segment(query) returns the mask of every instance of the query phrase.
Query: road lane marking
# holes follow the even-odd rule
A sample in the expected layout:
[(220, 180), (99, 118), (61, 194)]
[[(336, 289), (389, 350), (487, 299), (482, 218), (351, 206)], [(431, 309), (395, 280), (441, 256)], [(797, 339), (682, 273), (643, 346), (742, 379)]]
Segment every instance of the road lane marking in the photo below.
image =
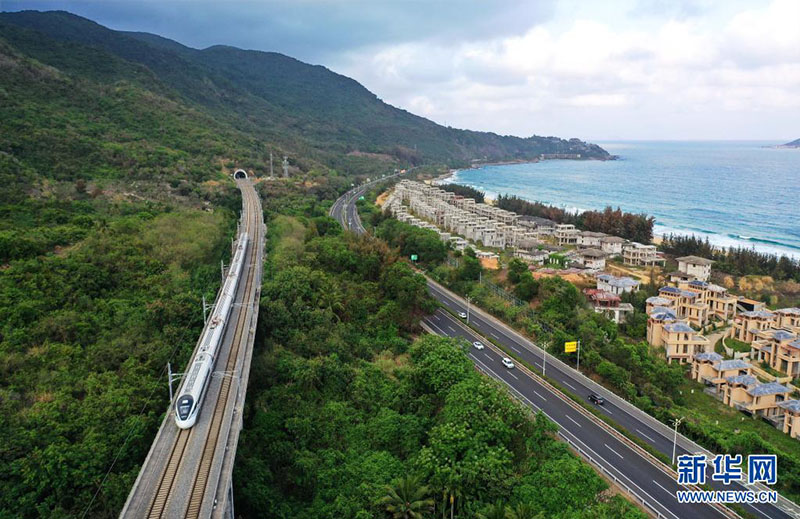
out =
[(512, 350), (513, 350), (518, 353), (520, 353), (522, 352), (513, 346), (510, 346)]
[(447, 328), (453, 333), (456, 333), (456, 331), (452, 326), (448, 325), (447, 324)]
[(484, 356), (491, 361), (495, 360), (494, 359), (486, 353), (484, 351)]
[(537, 392), (538, 391), (533, 390), (534, 395), (535, 394), (542, 399), (546, 401), (546, 398)]
[(508, 375), (509, 375), (517, 380), (519, 380), (519, 378), (511, 372), (509, 371), (508, 370)]
[(564, 417), (568, 419), (574, 423), (579, 427), (582, 427), (579, 423), (569, 416), (565, 414)]
[[(675, 519), (680, 519), (673, 513), (661, 502), (657, 500), (635, 483), (624, 473), (607, 460), (595, 452), (576, 436), (567, 429), (562, 429), (561, 434), (568, 434), (573, 437), (574, 441), (581, 444), (585, 450), (595, 455), (597, 459), (601, 460), (607, 465), (609, 470), (616, 471), (621, 478), (629, 482), (631, 487), (635, 487), (640, 493), (650, 499), (653, 503), (657, 503), (660, 508), (667, 514)], [(541, 408), (535, 404), (518, 390), (517, 390), (506, 381), (496, 372), (475, 357), (475, 361), (487, 372), (492, 374), (498, 380), (506, 384), (510, 391), (518, 396), (535, 410), (541, 410)], [(545, 413), (548, 418), (555, 421), (554, 417)], [(609, 434), (604, 429), (604, 433)]]
[(602, 410), (610, 415), (613, 415), (614, 413), (608, 409), (605, 408)]
[(578, 390), (568, 382), (564, 381), (563, 383), (567, 386), (576, 391)]
[(676, 497), (674, 493), (667, 489), (656, 481), (657, 480), (653, 480), (653, 483), (663, 490), (669, 494), (673, 497)]
[(637, 432), (644, 437), (648, 439), (652, 442), (655, 443), (655, 440), (637, 428), (636, 431)]
[(622, 455), (620, 454), (614, 449), (607, 444), (604, 443), (605, 446), (615, 454), (621, 458), (624, 459)]

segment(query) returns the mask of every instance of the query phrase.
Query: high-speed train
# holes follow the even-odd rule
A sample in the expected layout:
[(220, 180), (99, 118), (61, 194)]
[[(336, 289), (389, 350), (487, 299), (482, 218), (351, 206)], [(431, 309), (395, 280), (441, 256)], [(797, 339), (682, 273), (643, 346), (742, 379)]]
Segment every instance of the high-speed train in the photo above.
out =
[(223, 337), (243, 268), (248, 242), (248, 233), (241, 233), (238, 244), (219, 298), (217, 303), (200, 340), (200, 345), (181, 386), (175, 405), (175, 418), (177, 426), (182, 429), (191, 428), (195, 423), (205, 394), (206, 388), (213, 372), (218, 349)]

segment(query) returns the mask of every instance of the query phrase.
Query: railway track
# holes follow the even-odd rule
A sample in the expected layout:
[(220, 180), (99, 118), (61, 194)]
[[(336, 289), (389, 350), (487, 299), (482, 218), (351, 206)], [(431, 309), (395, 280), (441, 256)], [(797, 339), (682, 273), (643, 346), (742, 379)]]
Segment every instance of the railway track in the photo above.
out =
[[(161, 473), (147, 513), (148, 518), (176, 517), (175, 509), (183, 509), (182, 518), (198, 518), (203, 510), (203, 502), (209, 492), (213, 494), (214, 490), (209, 488), (215, 454), (219, 450), (226, 413), (229, 406), (229, 399), (234, 382), (239, 377), (234, 373), (242, 342), (248, 330), (248, 318), (249, 304), (238, 304), (236, 308), (234, 336), (223, 367), (218, 362), (213, 369), (215, 373), (223, 372), (220, 386), (214, 394), (207, 393), (204, 402), (214, 402), (213, 409), (202, 409), (204, 419), (210, 421), (207, 430), (202, 431), (197, 425), (189, 429), (179, 429), (169, 454), (169, 458)], [(240, 185), (243, 198), (244, 214), (244, 231), (255, 238), (248, 249), (246, 263), (248, 267), (242, 301), (249, 302), (255, 290), (256, 269), (252, 268), (257, 260), (260, 243), (260, 207), (255, 189)], [(176, 486), (181, 475), (191, 467), (185, 464), (187, 448), (191, 443), (197, 445), (201, 440), (203, 445), (199, 461), (196, 465), (188, 494), (181, 492), (176, 496)], [(185, 500), (184, 506), (177, 502), (171, 503), (175, 499)], [(205, 438), (195, 438), (205, 432)]]

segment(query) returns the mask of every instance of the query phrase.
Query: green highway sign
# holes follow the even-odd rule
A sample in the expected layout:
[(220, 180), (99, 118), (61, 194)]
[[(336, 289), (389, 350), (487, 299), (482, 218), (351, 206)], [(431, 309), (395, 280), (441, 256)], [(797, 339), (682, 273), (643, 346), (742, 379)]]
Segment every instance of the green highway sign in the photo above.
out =
[(413, 254), (410, 256), (411, 260), (412, 261), (416, 261), (418, 260), (418, 256), (417, 254)]

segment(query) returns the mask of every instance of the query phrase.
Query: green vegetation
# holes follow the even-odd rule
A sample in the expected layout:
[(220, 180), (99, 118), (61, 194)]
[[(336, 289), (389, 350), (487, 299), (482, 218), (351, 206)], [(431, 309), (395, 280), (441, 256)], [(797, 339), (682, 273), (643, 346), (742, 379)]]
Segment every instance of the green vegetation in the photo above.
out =
[(513, 195), (500, 195), (496, 202), (497, 207), (524, 215), (546, 218), (562, 224), (572, 224), (582, 230), (606, 233), (612, 235), (643, 243), (650, 243), (653, 237), (653, 226), (656, 218), (643, 214), (636, 214), (623, 212), (618, 208), (607, 207), (602, 211), (585, 211), (581, 213), (570, 213), (564, 209), (537, 202), (531, 202)]
[(581, 370), (602, 383), (632, 403), (665, 423), (682, 416), (689, 418), (681, 426), (682, 433), (715, 452), (742, 454), (775, 453), (782, 468), (777, 489), (792, 500), (800, 497), (800, 444), (762, 420), (750, 418), (704, 393), (703, 386), (687, 379), (685, 366), (667, 363), (661, 349), (652, 347), (643, 340), (646, 332), (645, 299), (655, 290), (652, 284), (645, 285), (637, 294), (625, 295), (624, 300), (633, 304), (635, 311), (629, 323), (619, 326), (587, 307), (586, 301), (574, 285), (559, 277), (534, 279), (521, 261), (513, 259), (508, 262), (507, 275), (503, 278), (499, 272), (483, 272), (483, 281), (492, 281), (518, 297), (530, 302), (532, 306), (518, 306), (501, 297), (486, 284), (477, 283), (478, 275), (466, 277), (462, 275), (464, 267), (460, 262), (458, 267), (439, 265), (430, 269), (430, 275), (460, 294), (471, 296), (473, 303), (515, 327), (541, 344), (546, 344), (549, 352), (574, 365), (574, 354), (563, 353), (563, 343), (568, 340), (581, 339)]
[(659, 247), (663, 251), (676, 256), (695, 255), (715, 260), (714, 269), (723, 272), (739, 276), (750, 275), (767, 275), (777, 280), (787, 280), (800, 281), (800, 260), (794, 259), (787, 256), (761, 252), (743, 247), (731, 247), (727, 249), (722, 249), (712, 246), (709, 241), (695, 236), (674, 235), (670, 234), (664, 238)]
[(0, 271), (0, 470), (0, 515), (23, 517), (72, 517), (81, 516), (108, 470), (110, 475), (89, 512), (89, 516), (112, 516), (121, 508), (161, 419), (168, 398), (164, 372), (167, 361), (182, 365), (186, 362), (202, 326), (201, 295), (212, 295), (218, 284), (220, 254), (226, 250), (233, 218), (229, 212), (173, 211), (151, 204), (109, 206), (101, 202), (52, 200), (14, 207), (15, 221), (4, 220), (4, 225), (45, 238), (47, 228), (76, 229), (63, 235), (71, 248), (39, 257), (41, 250), (17, 251), (13, 260)]
[(748, 343), (729, 337), (722, 339), (724, 345), (736, 352), (747, 353), (751, 351), (751, 347), (749, 343)]
[[(609, 495), (605, 481), (553, 437), (554, 425), (541, 415), (532, 416), (494, 382), (477, 373), (459, 342), (429, 335), (414, 339), (419, 317), (430, 305), (424, 280), (379, 239), (342, 234), (324, 217), (289, 217), (278, 215), (270, 223), (269, 275), (263, 287), (257, 349), (253, 363), (245, 423), (234, 471), (237, 511), (245, 516), (329, 518), (435, 517), (450, 513), (450, 494), (455, 517), (470, 517), (508, 508), (510, 514), (535, 512), (537, 517), (646, 517), (619, 496)], [(296, 262), (283, 261), (290, 254)]]

